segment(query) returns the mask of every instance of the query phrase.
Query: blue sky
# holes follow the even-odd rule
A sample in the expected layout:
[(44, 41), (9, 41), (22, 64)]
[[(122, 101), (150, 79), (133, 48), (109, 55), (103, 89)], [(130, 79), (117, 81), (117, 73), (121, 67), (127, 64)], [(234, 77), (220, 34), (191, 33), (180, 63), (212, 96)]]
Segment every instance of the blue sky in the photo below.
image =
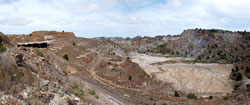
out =
[(184, 29), (201, 28), (205, 28), (207, 29), (214, 28), (230, 30), (245, 30), (250, 31), (250, 0), (0, 0), (0, 31), (7, 34), (30, 33), (33, 31), (42, 30), (52, 30), (61, 31), (63, 30), (73, 32), (80, 37), (98, 37), (102, 36), (111, 37), (133, 37), (138, 35), (145, 36), (149, 36), (173, 34), (180, 34)]

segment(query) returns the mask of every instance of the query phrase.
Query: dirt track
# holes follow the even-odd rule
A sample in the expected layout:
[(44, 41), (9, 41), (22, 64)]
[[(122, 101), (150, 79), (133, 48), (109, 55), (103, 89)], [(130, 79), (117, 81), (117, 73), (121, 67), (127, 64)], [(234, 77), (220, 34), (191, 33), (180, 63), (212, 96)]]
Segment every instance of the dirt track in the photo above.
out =
[(216, 95), (223, 95), (227, 93), (232, 93), (233, 89), (231, 85), (231, 81), (229, 80), (229, 76), (231, 71), (232, 65), (230, 64), (213, 64), (191, 63), (172, 63), (154, 64), (157, 63), (172, 60), (189, 60), (189, 58), (175, 58), (177, 57), (171, 58), (161, 57), (151, 56), (143, 54), (131, 53), (130, 55), (132, 59), (132, 61), (139, 64), (145, 71), (147, 73), (152, 76), (154, 76), (158, 79), (165, 82), (170, 83), (172, 83), (173, 88), (174, 88), (179, 91), (182, 91), (187, 93), (191, 92), (195, 93), (199, 95), (207, 95), (211, 94)]

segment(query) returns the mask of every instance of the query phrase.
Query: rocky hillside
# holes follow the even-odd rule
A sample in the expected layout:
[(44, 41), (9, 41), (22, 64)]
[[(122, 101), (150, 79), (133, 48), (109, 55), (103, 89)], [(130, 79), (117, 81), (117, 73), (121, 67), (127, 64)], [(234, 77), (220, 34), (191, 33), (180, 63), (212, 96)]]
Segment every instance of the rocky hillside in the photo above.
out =
[(159, 46), (155, 49), (155, 51), (163, 54), (167, 54), (175, 56), (193, 57), (197, 58), (197, 60), (205, 62), (209, 62), (230, 63), (235, 63), (244, 60), (248, 55), (249, 50), (250, 48), (249, 44), (250, 44), (249, 40), (250, 34), (246, 32), (235, 32), (220, 30), (209, 30), (195, 29), (193, 30), (189, 30), (185, 31), (180, 35), (180, 39), (174, 41), (170, 41), (163, 44)]
[[(250, 73), (249, 66), (250, 33), (246, 32), (235, 32), (220, 30), (213, 30), (193, 29), (184, 31), (182, 34), (174, 36), (139, 37), (131, 38), (99, 38), (89, 39), (76, 37), (72, 32), (38, 31), (25, 35), (5, 35), (0, 32), (0, 104), (21, 105), (91, 105), (141, 105), (152, 104), (163, 105), (168, 104), (172, 105), (180, 104), (187, 105), (194, 104), (211, 105), (224, 104), (233, 102), (238, 103), (248, 101), (249, 97), (241, 93), (249, 94), (250, 87), (249, 83)], [(133, 62), (128, 52), (136, 52), (157, 55), (159, 59), (171, 57), (177, 57), (176, 59), (183, 57), (187, 57), (192, 58), (188, 61), (179, 61), (177, 62), (192, 63), (198, 62), (213, 63), (230, 63), (235, 65), (230, 76), (234, 83), (234, 92), (224, 97), (216, 97), (212, 100), (201, 97), (197, 98), (194, 94), (186, 98), (188, 94), (184, 92), (179, 92), (180, 96), (170, 84), (157, 79), (157, 73), (166, 72), (157, 64), (148, 64), (148, 68), (141, 68), (144, 63), (140, 57), (137, 63)], [(50, 43), (46, 48), (38, 48), (30, 46), (17, 46), (18, 43), (22, 43), (39, 44), (40, 41), (48, 41), (45, 36), (53, 36), (53, 39), (49, 39)], [(144, 71), (149, 68), (154, 65), (156, 70), (151, 73), (157, 72), (153, 76)], [(171, 63), (176, 62), (171, 60), (166, 62), (156, 60), (160, 65), (166, 63)], [(166, 79), (163, 73), (161, 79)], [(204, 72), (200, 72), (207, 76)], [(245, 100), (237, 100), (243, 98)], [(152, 61), (151, 56), (149, 61)], [(185, 83), (180, 83), (186, 86)], [(232, 87), (226, 84), (228, 87)]]
[[(9, 101), (11, 105), (17, 104), (24, 105), (86, 105), (91, 104), (100, 105), (107, 104), (105, 105), (118, 104), (132, 104), (127, 99), (123, 99), (123, 94), (116, 93), (114, 89), (107, 87), (111, 86), (129, 89), (143, 88), (151, 79), (140, 67), (129, 59), (123, 49), (111, 42), (104, 42), (93, 39), (78, 38), (72, 33), (64, 32), (45, 31), (47, 32), (36, 32), (26, 35), (10, 35), (6, 36), (1, 33), (1, 45), (4, 50), (1, 50), (0, 57), (0, 104), (8, 104)], [(17, 47), (16, 44), (29, 42), (44, 41), (44, 36), (54, 36), (53, 43), (46, 48), (21, 47)], [(106, 68), (102, 69), (104, 65)], [(125, 70), (121, 68), (126, 67)], [(116, 100), (114, 102), (109, 100)]]
[[(191, 57), (195, 59), (193, 62), (213, 63), (217, 63), (234, 64), (234, 68), (232, 70), (231, 76), (230, 76), (232, 80), (235, 80), (233, 84), (234, 86), (234, 90), (233, 94), (225, 98), (234, 100), (235, 97), (240, 98), (245, 98), (248, 96), (241, 93), (244, 92), (248, 93), (250, 89), (250, 81), (249, 83), (250, 75), (250, 68), (249, 70), (250, 64), (250, 32), (242, 31), (232, 32), (232, 31), (212, 29), (190, 29), (185, 31), (179, 35), (174, 36), (170, 36), (146, 37), (138, 37), (130, 39), (131, 38), (122, 39), (124, 38), (107, 38), (107, 40), (111, 40), (119, 44), (120, 46), (129, 51), (133, 51), (142, 53), (153, 54), (159, 54), (163, 55), (167, 57)], [(135, 46), (132, 48), (129, 46)]]

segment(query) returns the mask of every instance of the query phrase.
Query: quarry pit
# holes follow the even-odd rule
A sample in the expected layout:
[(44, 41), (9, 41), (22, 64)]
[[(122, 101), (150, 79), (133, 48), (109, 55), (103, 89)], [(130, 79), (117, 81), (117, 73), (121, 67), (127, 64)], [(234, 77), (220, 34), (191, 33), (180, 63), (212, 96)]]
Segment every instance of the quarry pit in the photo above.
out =
[[(229, 64), (206, 63), (198, 63), (192, 62), (192, 58), (170, 57), (150, 56), (150, 55), (135, 53), (129, 53), (130, 57), (132, 61), (138, 64), (146, 73), (152, 77), (154, 77), (160, 81), (172, 84), (171, 86), (176, 90), (179, 91), (186, 93), (194, 93), (200, 96), (207, 96), (212, 95), (223, 96), (233, 91), (232, 82), (229, 78), (233, 65)], [(182, 61), (180, 60), (189, 61), (191, 62), (177, 62), (171, 63), (167, 61)]]

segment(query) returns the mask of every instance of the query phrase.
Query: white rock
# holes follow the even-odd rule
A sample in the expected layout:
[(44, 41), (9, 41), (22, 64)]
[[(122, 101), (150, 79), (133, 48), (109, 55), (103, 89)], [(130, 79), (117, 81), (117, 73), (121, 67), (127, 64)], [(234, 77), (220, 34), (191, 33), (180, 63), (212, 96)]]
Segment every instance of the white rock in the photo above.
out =
[(28, 94), (29, 93), (25, 92), (24, 91), (23, 96), (25, 99), (28, 98)]
[(40, 82), (40, 86), (48, 86), (49, 82), (49, 80), (45, 80)]
[(76, 97), (75, 96), (74, 100), (79, 102), (80, 100), (80, 98)]

